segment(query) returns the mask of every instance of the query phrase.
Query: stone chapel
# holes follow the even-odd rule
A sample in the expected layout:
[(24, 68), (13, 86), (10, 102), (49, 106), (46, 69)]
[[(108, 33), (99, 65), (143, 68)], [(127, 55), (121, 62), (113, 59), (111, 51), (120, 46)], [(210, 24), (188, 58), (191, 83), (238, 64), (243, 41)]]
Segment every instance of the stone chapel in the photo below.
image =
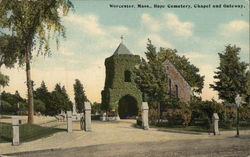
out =
[[(134, 67), (140, 63), (140, 56), (132, 54), (128, 48), (121, 42), (113, 54), (113, 55), (105, 59), (106, 75), (104, 89), (101, 93), (102, 95), (102, 103), (103, 107), (107, 110), (112, 110), (118, 112), (120, 118), (124, 118), (133, 117), (137, 116), (142, 103), (142, 94), (135, 84), (134, 79), (135, 75), (133, 72)], [(190, 85), (189, 85), (175, 67), (169, 60), (165, 60), (163, 64), (168, 75), (169, 79), (169, 91), (170, 95), (178, 98), (182, 101), (186, 102), (190, 101), (191, 89)]]

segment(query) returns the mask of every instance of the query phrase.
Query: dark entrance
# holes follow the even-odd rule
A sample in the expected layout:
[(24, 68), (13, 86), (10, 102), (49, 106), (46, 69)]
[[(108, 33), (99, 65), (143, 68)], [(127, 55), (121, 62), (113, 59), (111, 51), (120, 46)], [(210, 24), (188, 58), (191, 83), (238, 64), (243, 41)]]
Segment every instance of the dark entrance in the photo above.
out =
[(137, 102), (135, 98), (129, 95), (125, 95), (127, 96), (122, 97), (119, 102), (119, 106), (118, 109), (119, 115), (121, 119), (135, 118), (138, 114), (138, 111)]

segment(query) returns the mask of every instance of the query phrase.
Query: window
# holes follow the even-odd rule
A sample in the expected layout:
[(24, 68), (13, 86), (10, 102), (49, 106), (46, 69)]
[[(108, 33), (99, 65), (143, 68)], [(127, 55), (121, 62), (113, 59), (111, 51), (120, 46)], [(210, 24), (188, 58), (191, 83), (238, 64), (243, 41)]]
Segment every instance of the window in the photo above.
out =
[(127, 70), (124, 72), (124, 79), (125, 77), (124, 81), (127, 82), (131, 82), (131, 72)]
[(178, 85), (175, 85), (176, 97), (177, 99), (179, 97), (178, 92)]
[(170, 78), (169, 81), (169, 92), (171, 97), (171, 91), (172, 93), (171, 89), (172, 83)]

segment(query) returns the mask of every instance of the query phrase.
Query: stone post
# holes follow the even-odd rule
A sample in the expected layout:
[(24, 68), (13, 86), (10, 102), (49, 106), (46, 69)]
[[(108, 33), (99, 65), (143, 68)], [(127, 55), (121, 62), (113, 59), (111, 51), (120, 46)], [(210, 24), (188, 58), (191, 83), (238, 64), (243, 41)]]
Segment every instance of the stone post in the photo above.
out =
[(149, 111), (148, 103), (147, 102), (143, 102), (142, 105), (141, 109), (142, 115), (142, 127), (144, 130), (148, 130), (149, 129), (148, 118), (148, 109)]
[(106, 112), (102, 113), (102, 114), (100, 118), (101, 121), (106, 121), (107, 117), (106, 119)]
[(219, 123), (219, 117), (217, 113), (214, 113), (213, 116), (213, 129), (214, 135), (219, 135), (219, 126), (218, 121)]
[(91, 131), (91, 106), (90, 102), (84, 102), (85, 108), (85, 112), (84, 117), (85, 115), (84, 121), (85, 119), (84, 123), (85, 121), (84, 130), (87, 131)]
[(13, 134), (12, 145), (14, 146), (18, 146), (20, 144), (19, 133), (19, 121), (18, 117), (14, 116), (12, 116), (12, 126)]
[(68, 133), (72, 132), (72, 112), (71, 111), (67, 111), (67, 129)]

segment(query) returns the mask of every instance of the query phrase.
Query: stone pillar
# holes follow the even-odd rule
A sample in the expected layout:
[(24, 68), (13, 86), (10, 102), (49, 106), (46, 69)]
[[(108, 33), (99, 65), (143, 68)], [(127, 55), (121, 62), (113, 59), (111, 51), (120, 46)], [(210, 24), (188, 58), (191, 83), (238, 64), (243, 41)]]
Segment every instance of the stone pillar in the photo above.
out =
[(84, 121), (85, 125), (84, 126), (84, 130), (87, 131), (91, 131), (91, 106), (90, 102), (84, 102), (85, 108), (85, 112), (84, 117), (85, 115)]
[(20, 144), (19, 133), (19, 121), (18, 117), (14, 116), (12, 116), (12, 128), (13, 134), (12, 145), (14, 146), (18, 146)]
[(144, 130), (148, 130), (149, 129), (148, 118), (148, 109), (149, 111), (148, 103), (147, 102), (143, 102), (142, 105), (141, 109), (142, 115), (142, 127)]
[(214, 113), (213, 116), (213, 129), (214, 135), (219, 135), (219, 126), (218, 121), (219, 123), (219, 117), (217, 113)]
[(106, 116), (106, 112), (102, 113), (102, 114), (100, 118), (101, 121), (106, 121), (107, 117)]
[(76, 105), (77, 104), (73, 103), (72, 110), (73, 111), (72, 115), (77, 115), (76, 109)]
[(72, 112), (71, 111), (67, 111), (67, 130), (69, 133), (72, 132)]

